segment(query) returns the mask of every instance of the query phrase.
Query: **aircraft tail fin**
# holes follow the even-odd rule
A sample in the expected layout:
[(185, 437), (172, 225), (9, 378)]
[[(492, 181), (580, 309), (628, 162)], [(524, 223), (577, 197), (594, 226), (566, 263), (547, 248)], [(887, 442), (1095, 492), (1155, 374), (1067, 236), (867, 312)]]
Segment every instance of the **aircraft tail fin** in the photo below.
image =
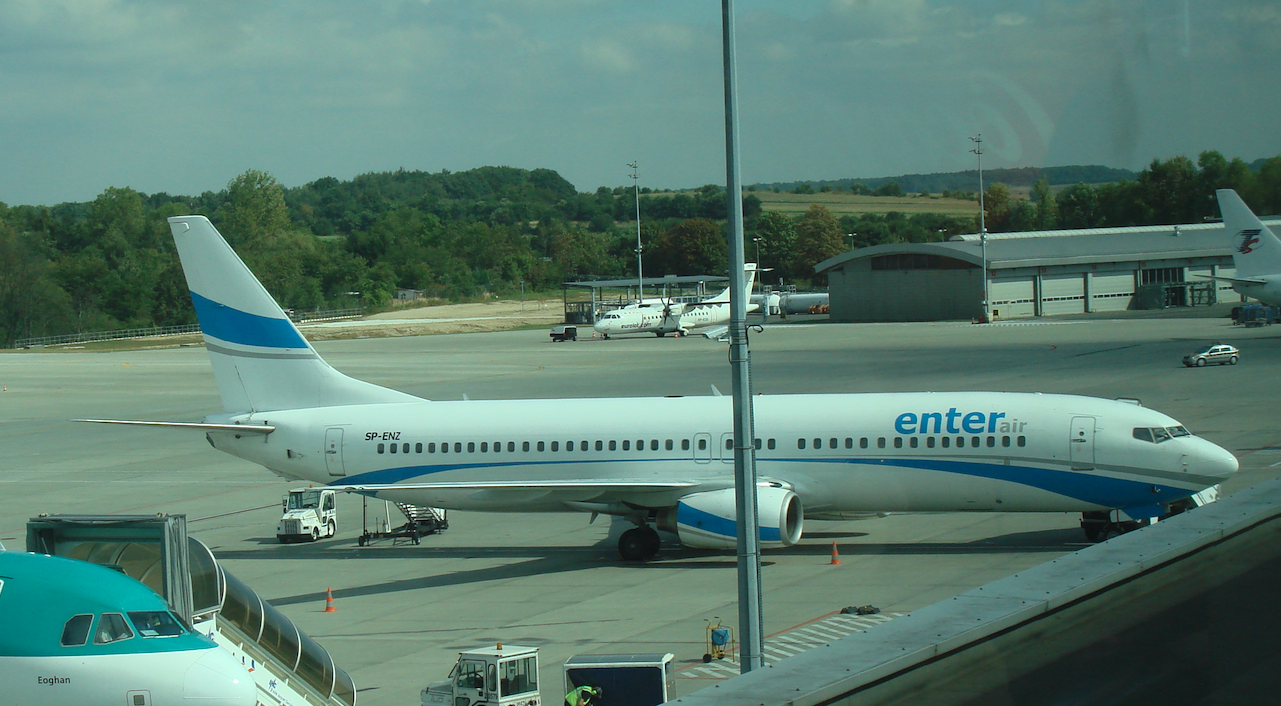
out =
[[(744, 268), (745, 274), (747, 275), (745, 287), (746, 291), (745, 296), (745, 300), (750, 301), (752, 289), (753, 289), (757, 273), (757, 263), (745, 263)], [(725, 303), (730, 301), (730, 290), (728, 287), (713, 298), (705, 300), (705, 303)]]
[(224, 409), (231, 413), (253, 412), (342, 405), (414, 401), (420, 398), (354, 379), (337, 372), (322, 359), (205, 216), (184, 216), (168, 219), (201, 327)]
[(1225, 228), (1231, 239), (1237, 278), (1246, 278), (1281, 273), (1281, 241), (1249, 208), (1233, 189), (1221, 189), (1216, 191)]

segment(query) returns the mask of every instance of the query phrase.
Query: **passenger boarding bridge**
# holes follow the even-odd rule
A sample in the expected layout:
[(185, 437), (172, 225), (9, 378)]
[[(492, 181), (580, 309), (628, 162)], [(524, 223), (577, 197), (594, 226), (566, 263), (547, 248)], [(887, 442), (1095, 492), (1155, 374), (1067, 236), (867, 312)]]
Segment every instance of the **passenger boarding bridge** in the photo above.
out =
[(138, 580), (166, 599), (175, 614), (243, 662), (258, 685), (258, 702), (263, 706), (310, 704), (314, 706), (355, 706), (355, 685), (349, 674), (337, 667), (325, 649), (295, 626), (289, 618), (258, 596), (254, 590), (221, 567), (209, 549), (197, 539), (187, 536), (185, 514), (154, 516), (41, 516), (28, 521), (26, 550), (111, 566)]

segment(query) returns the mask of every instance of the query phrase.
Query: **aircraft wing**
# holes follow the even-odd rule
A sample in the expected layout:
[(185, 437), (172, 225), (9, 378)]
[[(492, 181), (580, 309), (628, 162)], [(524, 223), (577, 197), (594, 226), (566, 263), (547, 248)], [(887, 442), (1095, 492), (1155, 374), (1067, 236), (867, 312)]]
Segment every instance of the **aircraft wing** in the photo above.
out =
[(1244, 277), (1240, 278), (1199, 274), (1198, 276), (1207, 279), (1234, 283), (1251, 284), (1257, 284), (1261, 285), (1267, 283), (1265, 279), (1258, 277)]
[[(702, 481), (661, 481), (649, 479), (630, 480), (620, 479), (568, 479), (564, 480), (530, 481), (480, 481), (344, 485), (332, 484), (328, 487), (345, 492), (371, 492), (401, 490), (577, 490), (602, 491), (658, 492), (696, 488), (707, 486), (722, 487), (723, 483)], [(732, 486), (732, 478), (727, 483)]]
[(710, 478), (698, 480), (646, 479), (577, 479), (517, 481), (469, 481), (383, 484), (348, 484), (332, 483), (329, 487), (342, 492), (370, 493), (464, 493), (471, 501), (482, 497), (492, 499), (503, 498), (508, 502), (528, 502), (546, 506), (550, 504), (586, 512), (605, 514), (633, 514), (638, 508), (671, 506), (688, 494), (733, 488), (733, 478)]

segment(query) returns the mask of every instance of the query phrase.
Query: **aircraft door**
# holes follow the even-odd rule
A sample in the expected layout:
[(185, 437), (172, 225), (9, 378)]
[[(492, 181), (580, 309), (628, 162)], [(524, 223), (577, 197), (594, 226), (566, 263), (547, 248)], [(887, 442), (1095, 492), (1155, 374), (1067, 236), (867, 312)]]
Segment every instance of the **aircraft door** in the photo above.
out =
[(328, 472), (330, 476), (345, 476), (345, 467), (342, 453), (343, 439), (343, 428), (330, 428), (326, 430), (325, 441), (325, 459)]
[(1074, 470), (1087, 470), (1095, 467), (1095, 448), (1094, 444), (1095, 428), (1095, 419), (1091, 417), (1073, 417), (1071, 425), (1071, 437), (1069, 441), (1069, 451), (1071, 466)]
[(698, 463), (709, 463), (712, 458), (712, 436), (708, 433), (697, 433), (694, 438), (694, 460)]
[(722, 433), (719, 447), (721, 460), (725, 463), (734, 463), (733, 433)]

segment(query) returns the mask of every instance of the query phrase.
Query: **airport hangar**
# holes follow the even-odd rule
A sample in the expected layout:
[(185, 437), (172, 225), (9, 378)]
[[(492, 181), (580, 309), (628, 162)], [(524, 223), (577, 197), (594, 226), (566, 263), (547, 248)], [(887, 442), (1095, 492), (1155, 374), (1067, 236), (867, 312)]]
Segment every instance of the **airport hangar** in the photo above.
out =
[[(994, 319), (1003, 319), (1201, 305), (1244, 300), (1227, 282), (1211, 280), (1204, 276), (1234, 276), (1230, 242), (1220, 223), (987, 234), (990, 309)], [(882, 244), (843, 253), (816, 264), (815, 271), (829, 275), (830, 320), (848, 322), (892, 322), (979, 319), (982, 314), (982, 246), (979, 234), (955, 236), (949, 242)], [(1281, 225), (1281, 219), (1264, 219), (1269, 226)]]

